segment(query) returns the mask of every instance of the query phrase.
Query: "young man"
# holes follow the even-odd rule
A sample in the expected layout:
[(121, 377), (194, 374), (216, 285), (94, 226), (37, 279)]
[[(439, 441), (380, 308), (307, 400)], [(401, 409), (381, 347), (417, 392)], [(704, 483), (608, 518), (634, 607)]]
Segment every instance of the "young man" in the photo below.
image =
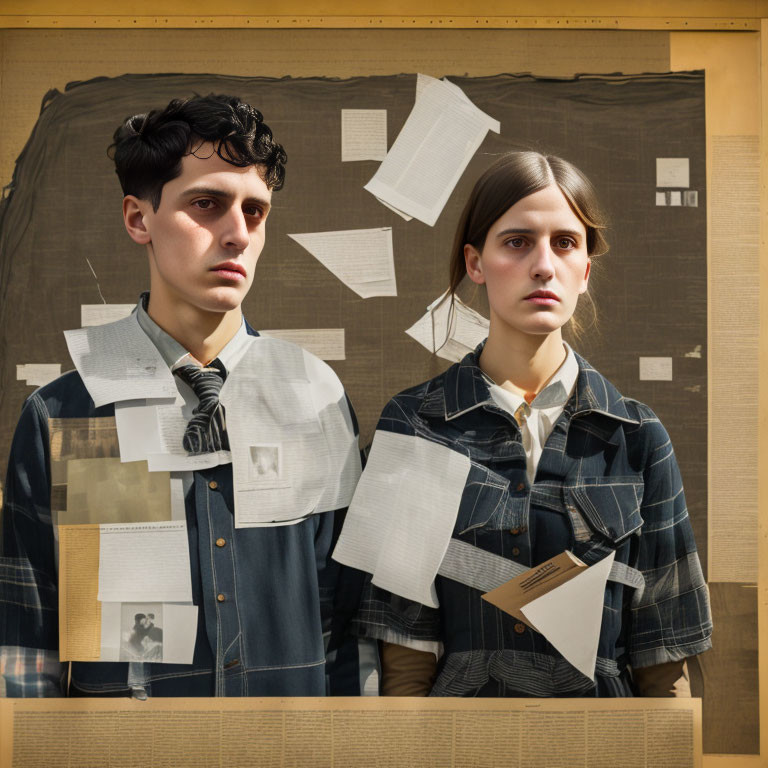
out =
[[(328, 556), (340, 523), (338, 510), (347, 504), (359, 472), (356, 423), (340, 383), (328, 366), (296, 346), (258, 335), (243, 319), (240, 306), (253, 281), (274, 191), (282, 188), (286, 155), (257, 110), (236, 98), (214, 95), (173, 101), (164, 109), (128, 118), (116, 132), (111, 148), (124, 195), (124, 223), (130, 237), (147, 250), (151, 286), (130, 317), (109, 325), (66, 333), (76, 369), (34, 392), (25, 404), (13, 441), (5, 491), (0, 554), (0, 678), (7, 696), (87, 695), (233, 696), (359, 694), (357, 647), (344, 642), (332, 619), (334, 599), (340, 609), (339, 567)], [(185, 664), (72, 661), (68, 684), (59, 653), (58, 552), (62, 502), (52, 501), (51, 486), (59, 489), (61, 466), (52, 473), (52, 429), (80, 428), (115, 431), (122, 462), (157, 453), (157, 436), (168, 439), (158, 415), (144, 436), (134, 428), (159, 396), (182, 423), (182, 433), (161, 458), (178, 469), (170, 472), (172, 519), (184, 518), (188, 535), (192, 598), (198, 612), (193, 662)], [(274, 475), (264, 481), (255, 469), (269, 455)], [(144, 500), (136, 498), (131, 519), (110, 521), (134, 523)], [(74, 439), (70, 459), (89, 458)]]

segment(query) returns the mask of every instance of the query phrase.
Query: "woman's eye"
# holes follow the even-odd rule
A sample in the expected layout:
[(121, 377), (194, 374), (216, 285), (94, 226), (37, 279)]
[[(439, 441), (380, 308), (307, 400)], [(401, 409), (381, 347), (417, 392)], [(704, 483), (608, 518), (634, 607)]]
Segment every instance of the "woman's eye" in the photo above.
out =
[(563, 237), (556, 240), (555, 244), (558, 249), (565, 250), (571, 249), (576, 247), (575, 242), (570, 238)]

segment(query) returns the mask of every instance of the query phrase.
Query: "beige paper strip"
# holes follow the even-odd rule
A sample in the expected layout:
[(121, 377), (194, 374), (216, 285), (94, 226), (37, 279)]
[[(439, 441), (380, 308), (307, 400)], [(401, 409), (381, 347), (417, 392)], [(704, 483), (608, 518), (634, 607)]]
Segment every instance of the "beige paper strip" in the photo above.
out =
[(170, 472), (149, 472), (146, 461), (122, 463), (119, 457), (70, 459), (67, 463), (67, 494), (66, 509), (59, 511), (58, 519), (59, 525), (155, 522), (171, 520)]
[(712, 403), (722, 405), (711, 409), (709, 467), (717, 469), (709, 474), (708, 557), (708, 581), (713, 582), (757, 582), (758, 500), (758, 418), (759, 246), (759, 136), (712, 136), (712, 175), (710, 210), (710, 282), (713, 287), (710, 299), (710, 325), (713, 330), (710, 363), (710, 395)]
[(34, 699), (0, 700), (0, 720), (4, 727), (0, 749), (0, 768), (28, 768), (114, 764), (115, 756), (140, 757), (137, 763), (147, 767), (173, 765), (276, 766), (340, 768), (381, 765), (393, 768), (420, 766), (582, 766), (592, 768), (609, 766), (699, 768), (702, 764), (701, 739), (701, 703), (699, 699), (441, 699), (380, 697), (335, 698), (152, 699), (140, 703), (129, 699)]
[(114, 416), (93, 418), (50, 418), (48, 422), (49, 430), (51, 471), (53, 484), (66, 484), (67, 472), (66, 464), (69, 459), (119, 457), (119, 444)]
[(61, 661), (97, 661), (100, 657), (101, 625), (101, 605), (97, 599), (99, 580), (99, 525), (78, 526), (58, 526), (59, 540), (59, 652)]

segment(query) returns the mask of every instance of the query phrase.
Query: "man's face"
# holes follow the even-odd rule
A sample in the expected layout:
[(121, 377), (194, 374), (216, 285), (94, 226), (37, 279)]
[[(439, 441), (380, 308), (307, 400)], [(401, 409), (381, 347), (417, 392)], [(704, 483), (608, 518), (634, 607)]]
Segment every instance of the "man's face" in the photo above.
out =
[(223, 313), (239, 307), (251, 286), (257, 261), (265, 242), (265, 224), (271, 203), (271, 191), (264, 182), (258, 166), (236, 167), (224, 161), (214, 152), (211, 144), (203, 144), (194, 154), (183, 157), (181, 175), (163, 186), (160, 204), (156, 212), (148, 201), (138, 201), (148, 239), (151, 281), (151, 306), (161, 304), (167, 310), (188, 315), (190, 309), (207, 313)]

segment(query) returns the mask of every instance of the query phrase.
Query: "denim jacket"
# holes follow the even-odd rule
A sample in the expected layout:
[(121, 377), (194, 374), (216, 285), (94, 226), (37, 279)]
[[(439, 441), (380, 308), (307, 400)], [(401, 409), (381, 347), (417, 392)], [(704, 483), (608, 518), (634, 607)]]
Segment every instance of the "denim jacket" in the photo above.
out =
[[(70, 695), (127, 695), (131, 686), (142, 686), (150, 696), (264, 696), (325, 695), (328, 671), (329, 693), (352, 695), (360, 693), (356, 644), (344, 641), (341, 627), (331, 625), (335, 600), (341, 614), (346, 594), (360, 594), (353, 580), (340, 583), (340, 568), (328, 555), (340, 521), (336, 512), (313, 515), (295, 525), (234, 529), (234, 505), (231, 463), (196, 472), (185, 498), (194, 604), (200, 607), (194, 656), (192, 665), (158, 664), (130, 665), (139, 668), (139, 679), (127, 663), (71, 663)], [(114, 405), (96, 408), (79, 374), (73, 370), (33, 393), (25, 403), (13, 440), (5, 489), (0, 548), (0, 646), (56, 651), (58, 647), (58, 605), (56, 547), (51, 514), (48, 419), (105, 418), (114, 416)], [(22, 685), (7, 690), (8, 696), (39, 695), (31, 683), (27, 692)], [(334, 628), (329, 657), (334, 661), (327, 671), (324, 638)]]
[(576, 387), (544, 447), (532, 485), (528, 482), (520, 429), (510, 414), (495, 405), (477, 360), (483, 345), (438, 377), (394, 396), (382, 413), (377, 429), (435, 441), (467, 456), (472, 461), (451, 537), (524, 566), (534, 566), (568, 549), (590, 566), (615, 550), (615, 562), (641, 572), (644, 589), (611, 580), (606, 585), (595, 680), (588, 679), (569, 664), (543, 636), (481, 599), (480, 590), (438, 574), (435, 585), (440, 608), (430, 608), (368, 584), (354, 622), (359, 634), (422, 649), (437, 642), (445, 648), (431, 695), (480, 696), (633, 696), (629, 666), (643, 667), (680, 659), (709, 649), (712, 628), (707, 589), (702, 575), (683, 492), (681, 479), (669, 436), (650, 407), (623, 396), (580, 356)]

